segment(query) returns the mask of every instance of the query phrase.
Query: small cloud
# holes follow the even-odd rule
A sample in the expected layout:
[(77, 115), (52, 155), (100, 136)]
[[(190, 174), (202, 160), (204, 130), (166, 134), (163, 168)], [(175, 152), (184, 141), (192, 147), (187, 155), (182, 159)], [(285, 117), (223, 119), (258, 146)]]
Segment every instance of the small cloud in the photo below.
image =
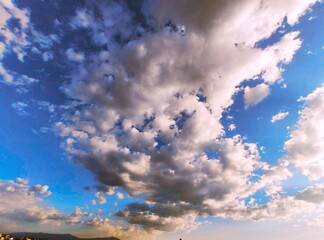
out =
[(25, 116), (29, 115), (25, 109), (28, 107), (28, 104), (27, 104), (23, 102), (14, 102), (16, 103), (12, 103), (11, 106), (16, 110), (17, 114), (22, 115), (20, 116)]
[(305, 53), (308, 55), (315, 55), (317, 53), (315, 53), (310, 50), (309, 50)]
[(273, 116), (271, 120), (272, 123), (282, 120), (288, 116), (289, 114), (289, 112), (279, 112), (279, 113)]
[(16, 179), (16, 182), (23, 185), (27, 185), (29, 181), (27, 180), (29, 179), (20, 178), (20, 177)]
[(83, 53), (79, 53), (75, 52), (76, 51), (72, 48), (70, 48), (66, 51), (66, 55), (69, 60), (79, 62), (83, 61), (85, 58), (84, 54)]
[(244, 99), (245, 107), (252, 106), (257, 104), (266, 98), (270, 93), (270, 89), (268, 85), (263, 83), (261, 84), (260, 84), (255, 87), (246, 87), (244, 91)]
[(308, 22), (309, 21), (313, 20), (317, 18), (316, 16), (311, 16), (308, 18)]
[(46, 185), (43, 186), (39, 184), (35, 185), (30, 187), (30, 192), (32, 192), (36, 194), (36, 195), (40, 195), (47, 196), (51, 195), (51, 193), (48, 189), (50, 188)]
[(42, 58), (44, 62), (48, 62), (50, 60), (54, 58), (54, 56), (53, 52), (47, 51), (46, 53), (45, 51), (42, 55)]
[(38, 109), (41, 110), (45, 110), (51, 113), (55, 112), (56, 107), (52, 103), (45, 101), (36, 101), (37, 106), (38, 104)]
[(118, 193), (116, 195), (118, 199), (124, 199), (124, 194), (120, 192), (116, 192)]
[(228, 130), (230, 131), (234, 131), (236, 129), (236, 125), (234, 124), (230, 124)]
[(105, 197), (103, 192), (96, 192), (95, 196), (96, 196), (98, 200), (98, 204), (105, 204), (107, 201)]

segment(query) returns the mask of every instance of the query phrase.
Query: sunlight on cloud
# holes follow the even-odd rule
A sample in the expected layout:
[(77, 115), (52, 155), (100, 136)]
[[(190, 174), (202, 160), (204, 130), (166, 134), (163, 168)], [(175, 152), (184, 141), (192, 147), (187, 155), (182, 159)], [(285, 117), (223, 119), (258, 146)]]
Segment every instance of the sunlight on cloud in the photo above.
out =
[[(56, 125), (61, 136), (66, 139), (66, 149), (78, 163), (94, 173), (103, 185), (121, 187), (133, 197), (144, 193), (146, 204), (130, 204), (115, 215), (133, 224), (142, 225), (144, 229), (169, 231), (191, 226), (195, 229), (197, 216), (230, 217), (236, 219), (251, 219), (288, 218), (306, 204), (291, 197), (278, 197), (282, 190), (281, 182), (292, 176), (287, 161), (282, 160), (277, 166), (270, 166), (261, 160), (256, 144), (247, 142), (239, 135), (232, 138), (224, 138), (225, 131), (220, 121), (224, 110), (233, 104), (232, 96), (239, 91), (237, 87), (244, 81), (262, 78), (264, 82), (254, 87), (245, 87), (244, 98), (246, 106), (256, 105), (269, 95), (271, 85), (282, 81), (283, 66), (291, 61), (302, 43), (297, 32), (286, 33), (279, 41), (263, 49), (254, 46), (257, 42), (271, 35), (287, 16), (289, 25), (297, 23), (299, 18), (314, 1), (287, 1), (280, 9), (276, 2), (240, 1), (231, 4), (227, 1), (176, 1), (153, 1), (147, 6), (145, 14), (153, 14), (156, 20), (154, 33), (147, 34), (124, 45), (114, 44), (109, 51), (102, 51), (89, 57), (89, 62), (83, 64), (72, 76), (72, 81), (63, 88), (68, 96), (81, 102), (82, 106)], [(91, 28), (95, 34), (100, 27), (87, 20), (94, 17), (89, 12), (81, 11), (72, 19), (71, 26)], [(243, 199), (249, 197), (263, 188), (271, 199), (266, 205), (247, 205)], [(107, 27), (116, 24), (103, 19), (106, 36), (111, 36), (116, 29)], [(117, 11), (123, 11), (126, 17), (122, 24), (130, 22), (133, 17), (121, 4)], [(109, 4), (99, 4), (104, 15), (110, 16)], [(176, 26), (173, 30), (163, 26), (169, 19)], [(255, 180), (250, 179), (257, 170), (264, 172)], [(138, 30), (137, 26), (131, 25), (129, 29)], [(127, 36), (128, 32), (120, 32), (121, 36)]]
[[(324, 221), (324, 196), (323, 187), (324, 167), (323, 163), (324, 129), (321, 122), (324, 117), (324, 86), (320, 87), (298, 101), (303, 102), (297, 121), (284, 145), (282, 156), (272, 158), (264, 153), (273, 149), (266, 144), (269, 136), (257, 136), (266, 140), (249, 138), (236, 114), (249, 115), (254, 110), (267, 104), (272, 95), (278, 94), (278, 88), (287, 86), (284, 79), (285, 69), (294, 59), (304, 40), (302, 29), (296, 27), (300, 19), (317, 0), (262, 1), (258, 0), (211, 1), (207, 0), (145, 0), (140, 2), (124, 1), (91, 1), (66, 10), (71, 15), (51, 19), (55, 30), (47, 33), (38, 30), (32, 22), (32, 11), (18, 7), (17, 2), (5, 1), (0, 2), (0, 81), (10, 87), (19, 89), (20, 93), (29, 91), (24, 87), (40, 83), (33, 93), (42, 97), (30, 101), (10, 100), (11, 107), (21, 116), (34, 117), (31, 103), (51, 116), (47, 119), (60, 137), (64, 150), (74, 163), (89, 171), (96, 181), (80, 188), (89, 194), (85, 204), (90, 214), (77, 205), (73, 213), (67, 214), (50, 205), (45, 199), (55, 198), (55, 190), (39, 184), (30, 185), (26, 179), (0, 180), (0, 194), (7, 197), (0, 201), (0, 223), (19, 228), (20, 223), (31, 223), (73, 229), (85, 237), (94, 234), (102, 236), (113, 235), (122, 239), (154, 239), (164, 232), (178, 231), (182, 232), (193, 231), (213, 219), (228, 219), (244, 221), (282, 220), (287, 221), (299, 219), (298, 224), (320, 226)], [(46, 76), (46, 66), (59, 66), (53, 76), (61, 80), (46, 83), (7, 67), (5, 63), (12, 54), (20, 64), (25, 61), (40, 61), (44, 69), (37, 64), (31, 65), (40, 76)], [(277, 105), (275, 115), (267, 115), (266, 122), (271, 127), (278, 127), (280, 121), (290, 116), (288, 111), (278, 111), (286, 107)], [(285, 182), (300, 173), (308, 178), (307, 186), (289, 191), (285, 187)], [(56, 99), (60, 93), (62, 98), (55, 103), (48, 101), (46, 93)], [(254, 122), (247, 122), (247, 128), (254, 132)], [(53, 85), (62, 92), (52, 93)], [(9, 23), (17, 21), (16, 28)], [(52, 89), (48, 92), (44, 91), (45, 86)]]

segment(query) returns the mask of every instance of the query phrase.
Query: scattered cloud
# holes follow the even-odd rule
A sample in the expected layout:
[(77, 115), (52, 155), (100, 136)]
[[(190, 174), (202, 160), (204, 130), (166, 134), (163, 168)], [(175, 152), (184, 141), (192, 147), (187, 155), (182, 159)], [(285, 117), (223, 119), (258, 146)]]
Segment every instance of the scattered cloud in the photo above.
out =
[(14, 102), (16, 103), (12, 103), (11, 106), (16, 110), (17, 114), (21, 115), (22, 116), (27, 116), (29, 115), (27, 111), (26, 110), (27, 106), (28, 108), (28, 104), (23, 102)]
[(120, 192), (117, 192), (116, 195), (117, 198), (120, 199), (124, 199), (124, 194)]
[(97, 199), (98, 204), (105, 204), (107, 201), (105, 197), (103, 192), (96, 192), (96, 194), (95, 195), (98, 200)]
[[(11, 50), (16, 53), (17, 57), (22, 62), (24, 58), (24, 52), (23, 48), (28, 45), (27, 36), (25, 31), (29, 28), (30, 23), (29, 22), (29, 11), (18, 8), (12, 1), (2, 1), (0, 4), (0, 15), (2, 16), (0, 22), (0, 36), (4, 37), (6, 44), (7, 42), (6, 49)], [(18, 20), (17, 26), (10, 25), (10, 20), (14, 19)]]
[(48, 190), (48, 186), (34, 185), (36, 186), (28, 186), (26, 180), (19, 178), (15, 181), (7, 180), (0, 180), (0, 193), (1, 197), (0, 206), (0, 213), (1, 219), (6, 219), (12, 222), (36, 222), (42, 224), (60, 224), (64, 222), (71, 222), (77, 220), (74, 217), (61, 213), (57, 210), (53, 208), (49, 207), (42, 207), (43, 203), (43, 199), (38, 196), (47, 196), (51, 194)]
[[(67, 59), (77, 63), (70, 76), (71, 80), (61, 88), (69, 99), (75, 100), (72, 105), (61, 106), (59, 110), (67, 110), (56, 124), (56, 130), (63, 138), (65, 150), (72, 156), (75, 162), (92, 172), (98, 180), (92, 204), (105, 204), (107, 195), (116, 194), (117, 199), (124, 199), (124, 193), (118, 191), (119, 186), (129, 196), (142, 196), (145, 203), (131, 203), (114, 215), (129, 223), (128, 227), (100, 215), (94, 216), (77, 207), (73, 214), (65, 214), (44, 204), (43, 198), (51, 194), (48, 186), (37, 185), (29, 186), (26, 179), (11, 181), (0, 180), (0, 195), (5, 194), (8, 198), (0, 202), (0, 216), (14, 222), (35, 222), (43, 224), (79, 224), (127, 239), (134, 235), (140, 239), (151, 238), (151, 233), (178, 230), (189, 231), (197, 227), (200, 215), (243, 220), (288, 219), (295, 215), (313, 212), (323, 201), (323, 186), (319, 184), (301, 190), (296, 196), (286, 196), (283, 187), (283, 181), (293, 176), (292, 166), (312, 180), (317, 180), (324, 176), (324, 169), (322, 165), (323, 127), (319, 124), (323, 118), (323, 86), (301, 100), (305, 103), (298, 122), (285, 145), (286, 155), (272, 166), (262, 160), (256, 143), (249, 142), (241, 136), (226, 137), (221, 119), (225, 110), (232, 106), (234, 97), (242, 83), (263, 79), (263, 83), (244, 89), (244, 103), (246, 108), (258, 104), (271, 94), (270, 88), (274, 84), (283, 82), (282, 76), (285, 65), (291, 62), (302, 43), (297, 31), (284, 33), (281, 39), (271, 45), (260, 48), (257, 43), (269, 37), (286, 21), (290, 26), (295, 24), (316, 0), (288, 0), (283, 3), (276, 0), (267, 2), (259, 0), (227, 1), (184, 1), (152, 1), (144, 2), (141, 8), (141, 16), (135, 16), (123, 2), (110, 1), (89, 3), (89, 9), (78, 9), (69, 21), (69, 30), (74, 31), (86, 29), (93, 44), (97, 46), (109, 45), (109, 51), (102, 48), (86, 55), (75, 46), (69, 48), (64, 52)], [(29, 21), (29, 11), (18, 8), (8, 0), (0, 4), (0, 33), (8, 44), (0, 43), (0, 61), (7, 51), (14, 51), (20, 61), (24, 61), (25, 49), (31, 41), (36, 44), (29, 50), (47, 62), (56, 57), (52, 47), (59, 42), (61, 36), (54, 34), (46, 35), (33, 29)], [(1, 82), (17, 86), (25, 86), (39, 81), (25, 75), (19, 75), (5, 68), (1, 62), (0, 67)], [(262, 204), (247, 200), (262, 190), (269, 200)], [(27, 115), (28, 103), (16, 102), (11, 105), (21, 115)], [(59, 107), (47, 102), (37, 101), (38, 107), (52, 113)], [(7, 25), (11, 18), (19, 19), (19, 27), (13, 30)], [(289, 112), (280, 112), (271, 119), (273, 123), (286, 117)], [(236, 125), (230, 124), (228, 130), (235, 131)], [(30, 39), (26, 34), (27, 28), (31, 34)], [(24, 199), (20, 206), (17, 199)]]
[(288, 116), (289, 114), (289, 112), (279, 112), (279, 113), (273, 116), (271, 120), (272, 123), (282, 120)]

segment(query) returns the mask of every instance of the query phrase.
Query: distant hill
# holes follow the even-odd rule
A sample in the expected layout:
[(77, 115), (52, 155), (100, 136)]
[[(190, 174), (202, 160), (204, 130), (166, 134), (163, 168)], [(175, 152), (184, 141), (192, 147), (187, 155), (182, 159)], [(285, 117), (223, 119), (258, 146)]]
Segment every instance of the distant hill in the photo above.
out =
[(27, 237), (43, 239), (50, 240), (121, 240), (119, 239), (114, 237), (100, 238), (79, 238), (73, 235), (69, 234), (56, 234), (44, 233), (38, 232), (40, 233), (24, 232), (19, 232), (15, 233), (10, 233), (9, 235), (16, 238), (20, 238)]

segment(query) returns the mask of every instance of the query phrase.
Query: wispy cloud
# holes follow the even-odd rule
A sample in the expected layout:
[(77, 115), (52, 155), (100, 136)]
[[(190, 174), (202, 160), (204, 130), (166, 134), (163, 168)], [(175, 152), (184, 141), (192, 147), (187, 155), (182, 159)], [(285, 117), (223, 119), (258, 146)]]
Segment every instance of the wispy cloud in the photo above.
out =
[(272, 123), (282, 120), (288, 116), (289, 114), (289, 112), (279, 112), (279, 113), (273, 116), (271, 120)]

